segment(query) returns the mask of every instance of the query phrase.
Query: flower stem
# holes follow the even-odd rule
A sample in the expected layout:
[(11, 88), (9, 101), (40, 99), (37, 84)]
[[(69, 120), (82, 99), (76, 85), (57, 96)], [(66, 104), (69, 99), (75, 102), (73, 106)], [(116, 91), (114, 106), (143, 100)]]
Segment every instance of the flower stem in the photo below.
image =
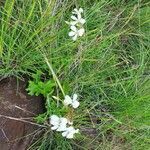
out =
[(54, 79), (57, 83), (64, 97), (65, 97), (65, 94), (63, 89), (58, 78), (55, 73), (53, 69), (51, 64), (49, 62), (46, 56), (44, 56), (44, 58), (52, 74)]

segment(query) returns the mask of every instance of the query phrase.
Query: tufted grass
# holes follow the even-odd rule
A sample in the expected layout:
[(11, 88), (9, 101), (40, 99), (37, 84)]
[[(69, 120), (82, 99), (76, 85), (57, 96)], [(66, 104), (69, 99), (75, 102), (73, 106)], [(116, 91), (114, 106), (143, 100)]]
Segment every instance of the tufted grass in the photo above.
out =
[[(64, 150), (80, 149), (99, 150), (122, 150), (126, 149), (137, 150), (146, 150), (149, 148), (150, 110), (150, 82), (149, 78), (150, 54), (150, 8), (150, 3), (145, 0), (77, 0), (52, 0), (51, 2), (47, 0), (27, 0), (23, 1), (17, 0), (0, 1), (0, 78), (14, 76), (21, 79), (25, 76), (29, 78), (38, 70), (42, 71), (46, 78), (50, 72), (43, 55), (47, 58), (52, 65), (55, 72), (59, 80), (68, 94), (78, 93), (80, 98), (80, 106), (75, 115), (75, 121), (76, 127), (80, 128), (81, 133), (75, 140), (67, 140), (63, 138), (58, 134), (52, 133), (48, 128), (43, 136), (28, 149), (34, 149), (45, 150), (49, 149)], [(65, 21), (70, 19), (71, 12), (74, 7), (81, 7), (85, 10), (84, 15), (86, 22), (85, 28), (87, 33), (75, 43), (68, 36), (69, 29)]]

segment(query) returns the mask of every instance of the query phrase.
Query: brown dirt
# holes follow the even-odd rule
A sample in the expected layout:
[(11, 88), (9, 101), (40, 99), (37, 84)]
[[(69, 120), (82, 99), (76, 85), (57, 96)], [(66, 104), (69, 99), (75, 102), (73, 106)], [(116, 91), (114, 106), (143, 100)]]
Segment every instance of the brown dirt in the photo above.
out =
[[(37, 97), (29, 96), (25, 90), (27, 83), (26, 81), (22, 81), (16, 82), (18, 81), (14, 78), (8, 78), (10, 79), (5, 79), (1, 81), (0, 82), (0, 150), (26, 150), (28, 146), (32, 143), (35, 137), (35, 133), (41, 129), (38, 126), (28, 123), (32, 121), (26, 122), (21, 121), (26, 119), (22, 119), (24, 118), (32, 118), (38, 114), (44, 112), (44, 103), (41, 97)], [(15, 120), (15, 118), (17, 118), (20, 120)]]

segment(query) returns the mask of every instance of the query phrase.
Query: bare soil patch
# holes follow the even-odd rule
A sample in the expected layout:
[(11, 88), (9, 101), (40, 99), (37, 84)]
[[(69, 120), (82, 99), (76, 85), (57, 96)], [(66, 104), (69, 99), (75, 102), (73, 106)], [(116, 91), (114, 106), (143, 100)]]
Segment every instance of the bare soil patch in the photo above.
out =
[(14, 78), (8, 78), (1, 81), (0, 82), (0, 149), (3, 150), (25, 150), (32, 143), (36, 136), (39, 136), (38, 131), (40, 131), (40, 127), (36, 125), (30, 123), (32, 118), (39, 114), (44, 112), (44, 102), (41, 97), (39, 97), (29, 96), (26, 91), (27, 81), (18, 81)]

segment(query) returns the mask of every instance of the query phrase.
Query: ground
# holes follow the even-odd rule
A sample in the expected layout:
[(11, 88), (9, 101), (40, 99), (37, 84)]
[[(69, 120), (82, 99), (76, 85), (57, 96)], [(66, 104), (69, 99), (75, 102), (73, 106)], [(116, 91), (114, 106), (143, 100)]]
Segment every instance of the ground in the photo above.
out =
[[(64, 150), (80, 149), (91, 150), (122, 150), (126, 149), (137, 150), (145, 150), (149, 149), (149, 145), (150, 95), (150, 66), (150, 19), (150, 2), (147, 0), (58, 0), (27, 0), (23, 1), (17, 0), (1, 0), (0, 5), (0, 121), (0, 135), (1, 141), (11, 139), (11, 135), (14, 139), (34, 131), (33, 127), (29, 125), (30, 129), (24, 131), (25, 122), (12, 119), (23, 117), (32, 117), (30, 123), (41, 129), (42, 133), (32, 144), (28, 144), (28, 149), (39, 150), (45, 150), (49, 149)], [(75, 128), (80, 128), (80, 133), (76, 135), (74, 139), (69, 140), (61, 136), (61, 134), (51, 130), (49, 122), (49, 117), (54, 113), (61, 115), (67, 114), (67, 117), (73, 118)], [(68, 34), (71, 30), (66, 21), (71, 21), (72, 9), (83, 7), (83, 13), (82, 15), (86, 22), (83, 26), (85, 33), (74, 42)], [(64, 109), (62, 102), (66, 94), (71, 96), (77, 92), (80, 104), (79, 108), (74, 111)], [(20, 150), (19, 146), (27, 147), (22, 144), (16, 142), (13, 144), (18, 146), (15, 150)], [(16, 127), (22, 131), (11, 130)], [(34, 112), (36, 115), (32, 116), (29, 112)], [(12, 123), (6, 124), (5, 120)], [(29, 111), (28, 113), (22, 110)]]
[(44, 112), (44, 102), (43, 102), (41, 97), (33, 97), (29, 96), (25, 90), (27, 83), (26, 81), (18, 81), (14, 78), (8, 78), (6, 79), (1, 81), (0, 84), (0, 104), (1, 102), (0, 109), (0, 114), (1, 118), (0, 127), (0, 146), (2, 150), (17, 149), (26, 149), (31, 142), (38, 135), (36, 135), (41, 130), (41, 128), (37, 125), (32, 124), (30, 123), (33, 117), (34, 117), (39, 114)]

